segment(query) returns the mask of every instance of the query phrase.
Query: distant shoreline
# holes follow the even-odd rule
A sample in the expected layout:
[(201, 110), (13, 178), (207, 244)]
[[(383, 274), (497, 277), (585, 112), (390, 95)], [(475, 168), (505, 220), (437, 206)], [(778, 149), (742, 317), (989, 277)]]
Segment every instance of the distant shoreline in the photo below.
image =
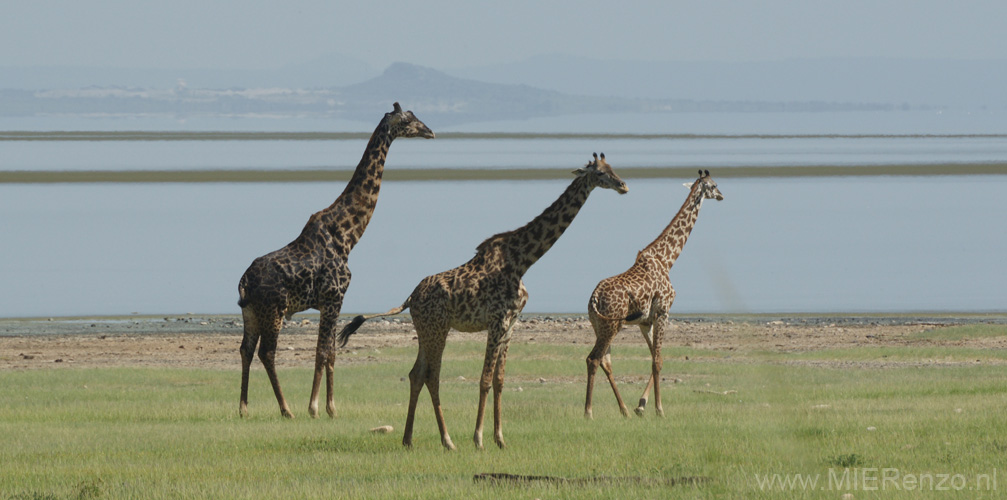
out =
[[(346, 182), (352, 174), (351, 170), (297, 169), (234, 169), (230, 170), (125, 170), (51, 171), (0, 171), (0, 184), (103, 183), (237, 183)], [(988, 163), (962, 163), (871, 165), (773, 166), (707, 167), (716, 169), (716, 178), (767, 178), (881, 176), (946, 176), (1007, 175), (1007, 162)], [(438, 181), (532, 181), (569, 179), (569, 171), (562, 169), (462, 168), (391, 169), (385, 173), (385, 180), (393, 182)], [(696, 175), (696, 167), (630, 167), (619, 167), (620, 176), (629, 179), (691, 178)]]
[[(189, 131), (0, 131), (0, 141), (311, 141), (368, 140), (371, 132), (329, 132)], [(549, 133), (527, 132), (444, 132), (437, 135), (440, 140), (530, 139), (557, 140), (630, 139), (650, 140), (655, 139), (681, 139), (685, 140), (706, 139), (892, 139), (975, 138), (1007, 138), (1007, 134), (695, 134), (673, 133), (665, 134), (609, 133)]]
[[(0, 336), (31, 334), (53, 334), (86, 332), (95, 325), (100, 325), (102, 331), (119, 331), (123, 333), (162, 333), (166, 329), (178, 332), (194, 331), (207, 332), (240, 329), (241, 314), (172, 314), (103, 315), (0, 318)], [(746, 323), (763, 324), (776, 322), (806, 325), (826, 324), (847, 325), (940, 325), (985, 323), (1007, 325), (1007, 311), (991, 312), (935, 312), (917, 311), (919, 312), (835, 313), (820, 312), (812, 313), (713, 313), (703, 314), (681, 313), (669, 315), (671, 322), (696, 323)], [(544, 323), (562, 323), (587, 320), (586, 313), (523, 313), (519, 322)], [(298, 324), (306, 320), (317, 324), (319, 317), (317, 311), (296, 314), (289, 322)], [(411, 318), (407, 313), (388, 317), (385, 321), (392, 323), (411, 323)], [(358, 312), (340, 314), (340, 322), (350, 321)]]

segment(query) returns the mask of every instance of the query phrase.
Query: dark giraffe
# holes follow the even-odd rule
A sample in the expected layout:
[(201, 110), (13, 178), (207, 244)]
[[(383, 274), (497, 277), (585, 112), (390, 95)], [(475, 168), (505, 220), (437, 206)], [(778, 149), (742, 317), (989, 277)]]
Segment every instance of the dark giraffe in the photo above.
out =
[(603, 280), (597, 285), (591, 296), (588, 307), (589, 318), (596, 334), (596, 344), (587, 358), (587, 390), (584, 416), (592, 418), (592, 397), (595, 373), (600, 364), (614, 392), (622, 414), (628, 416), (628, 410), (621, 397), (612, 374), (610, 347), (612, 340), (624, 324), (638, 324), (652, 355), (652, 368), (650, 377), (635, 412), (642, 417), (646, 405), (649, 391), (653, 385), (656, 413), (663, 416), (659, 385), (662, 365), (661, 345), (669, 310), (676, 296), (669, 277), (670, 270), (679, 256), (695, 224), (704, 198), (722, 200), (723, 196), (708, 171), (700, 171), (699, 178), (690, 185), (690, 192), (681, 208), (657, 239), (640, 251), (633, 266), (623, 273)]
[(445, 425), (439, 398), (439, 378), (442, 356), (450, 328), (465, 332), (488, 331), (484, 364), (480, 381), (480, 393), (474, 439), (476, 448), (483, 448), (483, 422), (487, 396), (492, 385), (494, 392), (494, 439), (499, 448), (505, 446), (502, 433), (501, 400), (507, 351), (512, 328), (526, 303), (528, 295), (521, 278), (530, 267), (549, 250), (571, 223), (595, 187), (613, 189), (622, 194), (629, 191), (625, 184), (605, 161), (603, 153), (600, 159), (596, 153), (592, 162), (574, 172), (577, 176), (560, 197), (540, 215), (521, 228), (492, 236), (479, 245), (473, 258), (461, 266), (423, 279), (401, 306), (382, 314), (357, 317), (340, 332), (339, 339), (344, 344), (363, 322), (370, 318), (394, 314), (410, 309), (419, 344), (417, 359), (409, 375), (411, 391), (403, 442), (404, 446), (411, 446), (414, 417), (418, 398), (424, 385), (428, 388), (443, 446), (450, 450), (455, 449)]
[(240, 350), (242, 361), (242, 377), (239, 413), (244, 417), (247, 413), (247, 403), (249, 372), (257, 344), (260, 359), (266, 371), (283, 416), (293, 418), (279, 385), (274, 363), (277, 339), (285, 318), (289, 319), (295, 313), (313, 308), (321, 312), (316, 352), (314, 377), (309, 408), (310, 417), (317, 417), (319, 391), (323, 367), (326, 372), (327, 403), (326, 410), (330, 417), (336, 415), (333, 400), (333, 373), (336, 325), (345, 293), (352, 277), (346, 263), (349, 254), (364, 232), (376, 206), (386, 157), (391, 143), (396, 137), (413, 137), (434, 138), (435, 134), (409, 111), (403, 111), (396, 102), (393, 111), (385, 114), (372, 134), (362, 157), (346, 187), (331, 206), (312, 215), (297, 238), (283, 248), (255, 259), (240, 279), (238, 289), (244, 324), (244, 335)]

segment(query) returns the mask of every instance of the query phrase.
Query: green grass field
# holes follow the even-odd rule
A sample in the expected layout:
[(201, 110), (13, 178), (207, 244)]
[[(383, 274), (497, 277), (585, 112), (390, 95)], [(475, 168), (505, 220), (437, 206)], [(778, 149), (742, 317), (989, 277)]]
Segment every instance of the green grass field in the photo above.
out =
[[(409, 384), (403, 380), (416, 353), (412, 347), (354, 354), (367, 362), (337, 365), (337, 418), (308, 419), (306, 410), (311, 374), (303, 369), (281, 371), (281, 382), (298, 418), (282, 420), (260, 364), (253, 365), (249, 419), (237, 417), (240, 367), (227, 371), (180, 369), (57, 369), (2, 372), (0, 378), (0, 499), (148, 498), (828, 498), (916, 498), (997, 498), (1007, 463), (1007, 369), (1003, 350), (870, 347), (800, 353), (726, 352), (676, 348), (666, 349), (663, 419), (655, 417), (652, 406), (645, 417), (622, 418), (602, 374), (597, 382), (593, 422), (582, 418), (585, 376), (583, 345), (511, 345), (504, 400), (506, 450), (493, 446), (491, 415), (486, 424), (487, 450), (477, 451), (471, 444), (483, 344), (459, 341), (447, 347), (441, 389), (447, 426), (460, 450), (446, 453), (441, 447), (426, 391), (419, 402), (413, 450), (400, 447)], [(614, 356), (624, 398), (632, 408), (642, 389), (639, 379), (650, 367), (645, 347), (617, 347)], [(564, 477), (572, 482), (491, 483), (472, 479), (481, 472)], [(1006, 335), (1003, 327), (931, 332), (940, 337)], [(394, 425), (392, 434), (371, 434), (370, 427)]]

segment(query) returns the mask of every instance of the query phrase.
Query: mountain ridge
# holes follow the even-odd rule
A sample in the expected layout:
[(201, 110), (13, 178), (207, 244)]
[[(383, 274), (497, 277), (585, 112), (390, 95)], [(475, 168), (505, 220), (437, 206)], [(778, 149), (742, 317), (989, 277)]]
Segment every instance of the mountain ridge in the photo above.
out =
[[(878, 111), (941, 108), (942, 87), (966, 89), (957, 105), (1007, 110), (1007, 99), (986, 89), (999, 87), (1001, 72), (1007, 85), (1007, 71), (979, 62), (954, 62), (962, 65), (962, 74), (936, 82), (926, 91), (899, 91), (907, 77), (925, 79), (918, 73), (883, 70), (884, 64), (859, 60), (853, 65), (876, 68), (874, 77), (867, 70), (844, 79), (836, 76), (843, 68), (824, 69), (807, 62), (743, 63), (666, 63), (608, 62), (557, 56), (477, 69), (446, 71), (405, 62), (394, 62), (379, 73), (360, 60), (336, 56), (288, 66), (271, 73), (273, 79), (282, 72), (289, 82), (308, 80), (319, 83), (339, 72), (346, 85), (290, 86), (246, 86), (208, 87), (197, 83), (211, 80), (176, 78), (170, 85), (157, 88), (130, 84), (39, 90), (0, 89), (0, 116), (32, 116), (58, 114), (87, 116), (145, 114), (241, 116), (314, 116), (366, 121), (376, 109), (385, 109), (394, 101), (406, 102), (410, 109), (446, 125), (588, 113), (749, 112)], [(803, 90), (790, 89), (779, 81), (795, 66), (805, 75), (787, 83), (792, 87), (810, 87)], [(229, 73), (222, 70), (214, 78), (252, 78), (256, 73)], [(968, 80), (967, 75), (984, 71), (990, 74), (981, 81)], [(692, 72), (676, 81), (668, 72), (682, 72), (687, 67)], [(169, 69), (147, 75), (166, 80)], [(663, 96), (647, 97), (659, 86)], [(736, 89), (748, 85), (756, 88), (746, 93)], [(839, 90), (828, 91), (823, 79)], [(858, 99), (872, 95), (878, 99)]]

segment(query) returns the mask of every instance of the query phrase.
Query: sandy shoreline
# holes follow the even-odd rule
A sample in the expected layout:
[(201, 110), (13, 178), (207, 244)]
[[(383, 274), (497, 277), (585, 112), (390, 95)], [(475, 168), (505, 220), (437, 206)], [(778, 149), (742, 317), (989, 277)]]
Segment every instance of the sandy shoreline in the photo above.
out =
[[(235, 369), (241, 366), (238, 348), (243, 333), (240, 316), (183, 316), (88, 319), (0, 319), (0, 370), (44, 369), (78, 367), (184, 367), (214, 369)], [(976, 323), (1007, 324), (1007, 314), (884, 315), (702, 316), (673, 318), (664, 343), (665, 347), (689, 347), (696, 350), (748, 352), (799, 352), (858, 346), (945, 346), (986, 348), (1007, 348), (1007, 337), (988, 337), (958, 340), (923, 339), (917, 334), (943, 326)], [(593, 330), (585, 317), (574, 315), (524, 315), (513, 331), (512, 344), (583, 344), (585, 357), (594, 342)], [(415, 333), (407, 316), (369, 322), (337, 356), (337, 363), (354, 363), (368, 360), (360, 354), (373, 349), (415, 346)], [(280, 334), (277, 364), (282, 367), (310, 367), (313, 363), (317, 332), (317, 315), (291, 320)], [(616, 338), (615, 345), (644, 345), (637, 327), (625, 328)], [(485, 333), (451, 333), (452, 340), (484, 341)]]

